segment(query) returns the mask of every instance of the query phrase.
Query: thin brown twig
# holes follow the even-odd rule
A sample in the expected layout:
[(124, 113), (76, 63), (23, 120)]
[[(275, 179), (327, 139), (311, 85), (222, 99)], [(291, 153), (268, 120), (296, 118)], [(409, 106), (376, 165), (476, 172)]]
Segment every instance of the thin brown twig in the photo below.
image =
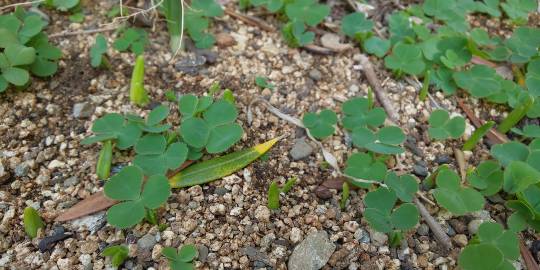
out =
[[(473, 124), (476, 128), (482, 127), (481, 126), (485, 123), (477, 117), (476, 116), (474, 112), (464, 103), (463, 99), (458, 99), (458, 104), (460, 108), (464, 111), (468, 118)], [(499, 132), (495, 129), (490, 129), (486, 135), (488, 139), (491, 144), (497, 144), (504, 143), (509, 141), (507, 137), (503, 134)]]
[(521, 238), (520, 236), (520, 253), (523, 259), (526, 269), (531, 270), (540, 270), (540, 268), (533, 257), (528, 248), (524, 245), (522, 236)]
[(26, 6), (35, 4), (40, 3), (46, 1), (44, 0), (34, 0), (36, 1), (32, 1), (17, 3), (11, 4), (0, 7), (0, 11), (11, 8), (21, 6)]
[(117, 28), (118, 30), (119, 26), (115, 26), (115, 27), (104, 28), (94, 29), (90, 29), (77, 31), (69, 32), (63, 31), (65, 32), (56, 33), (49, 35), (49, 38), (53, 38), (69, 36), (82, 35), (84, 35), (98, 33), (116, 30)]
[(268, 24), (264, 21), (259, 18), (244, 14), (239, 13), (229, 9), (225, 9), (225, 13), (230, 16), (235, 18), (248, 24), (254, 26), (256, 26), (268, 32), (273, 32), (276, 30), (272, 26)]
[(439, 223), (434, 219), (425, 207), (418, 199), (419, 198), (414, 198), (413, 200), (419, 211), (424, 220), (430, 228), (432, 231), (438, 243), (442, 245), (445, 249), (449, 250), (453, 247), (452, 244), (451, 240), (448, 236), (443, 230)]

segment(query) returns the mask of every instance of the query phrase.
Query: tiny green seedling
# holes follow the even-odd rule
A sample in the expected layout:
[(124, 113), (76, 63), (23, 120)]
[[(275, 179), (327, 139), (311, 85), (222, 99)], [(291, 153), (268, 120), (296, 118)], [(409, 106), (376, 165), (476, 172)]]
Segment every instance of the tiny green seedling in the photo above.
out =
[(128, 256), (129, 250), (129, 248), (123, 245), (113, 245), (115, 246), (110, 246), (104, 249), (102, 253), (101, 254), (102, 256), (106, 256), (111, 258), (111, 265), (116, 269), (122, 265), (125, 260)]
[(451, 119), (448, 112), (444, 110), (439, 109), (432, 112), (428, 121), (430, 126), (428, 130), (428, 133), (431, 138), (439, 140), (444, 140), (450, 138), (458, 139), (462, 135), (465, 130), (465, 119), (460, 116), (456, 116)]
[(170, 268), (173, 270), (188, 270), (195, 269), (193, 264), (193, 260), (195, 260), (198, 256), (198, 251), (195, 245), (190, 244), (182, 246), (179, 250), (174, 248), (168, 247), (163, 248), (161, 253), (168, 259)]
[(178, 99), (175, 92), (174, 91), (169, 89), (169, 90), (166, 91), (165, 94), (166, 99), (171, 102), (178, 102)]
[(113, 46), (117, 51), (124, 52), (129, 50), (138, 56), (142, 55), (145, 47), (148, 43), (147, 34), (144, 30), (136, 28), (128, 28), (123, 31), (121, 36), (114, 41)]
[(232, 90), (229, 89), (225, 89), (222, 96), (223, 100), (224, 100), (232, 104), (235, 104), (235, 98), (233, 93)]
[(130, 86), (130, 101), (134, 104), (141, 106), (145, 106), (149, 102), (149, 98), (147, 93), (144, 87), (144, 57), (140, 54), (136, 59), (135, 65), (133, 71)]
[(518, 260), (520, 255), (519, 244), (519, 240), (516, 234), (509, 230), (503, 230), (502, 226), (499, 224), (491, 222), (485, 222), (479, 226), (477, 234), (463, 250), (459, 257), (458, 262), (459, 266), (464, 270), (483, 269), (514, 269), (512, 262)]
[(113, 206), (107, 211), (107, 219), (109, 223), (118, 228), (128, 228), (140, 222), (145, 217), (146, 209), (155, 209), (164, 203), (171, 194), (170, 187), (168, 180), (164, 175), (154, 175), (149, 177), (144, 184), (143, 189), (143, 171), (135, 166), (127, 166), (115, 175), (110, 178), (105, 185), (104, 192), (107, 197), (114, 200), (120, 201), (120, 203)]
[(207, 30), (210, 24), (210, 18), (223, 16), (224, 12), (221, 6), (213, 0), (192, 1), (190, 8), (186, 9), (185, 10), (184, 26), (187, 33), (194, 42), (196, 47), (201, 49), (210, 48), (215, 42), (215, 38), (207, 32)]
[(110, 69), (110, 64), (109, 62), (106, 54), (107, 50), (107, 42), (104, 36), (100, 34), (96, 36), (95, 44), (90, 48), (90, 52), (91, 64), (94, 67), (99, 67), (103, 68)]
[(255, 79), (255, 82), (257, 86), (263, 89), (267, 88), (274, 91), (275, 85), (269, 82), (267, 78), (261, 76), (257, 76)]
[(467, 178), (469, 183), (475, 188), (479, 190), (485, 196), (491, 196), (497, 193), (501, 190), (503, 183), (503, 172), (499, 163), (491, 160), (488, 160), (481, 163), (476, 169), (476, 170), (468, 174)]
[(110, 175), (110, 171), (112, 163), (112, 158), (113, 144), (111, 140), (107, 140), (102, 143), (102, 147), (99, 154), (98, 161), (96, 167), (96, 173), (99, 179), (104, 179), (102, 180), (108, 179)]
[(349, 198), (350, 194), (350, 188), (348, 182), (344, 181), (342, 187), (342, 193), (340, 203), (340, 208), (342, 211), (346, 209), (347, 202)]
[(444, 169), (439, 171), (436, 180), (437, 187), (434, 191), (433, 195), (439, 204), (440, 205), (452, 213), (458, 215), (462, 215), (482, 209), (485, 203), (484, 198), (481, 193), (472, 188), (460, 186), (460, 177), (453, 171), (449, 169)]
[(320, 4), (315, 0), (296, 0), (290, 2), (284, 1), (287, 3), (285, 7), (285, 13), (290, 21), (298, 21), (303, 22), (309, 26), (315, 26), (324, 20), (325, 17), (329, 15), (330, 11), (329, 6)]
[(271, 209), (276, 210), (280, 208), (280, 204), (279, 199), (280, 193), (284, 193), (285, 194), (289, 192), (297, 181), (297, 180), (296, 176), (292, 178), (288, 179), (286, 183), (280, 188), (277, 182), (273, 181), (270, 185), (268, 190), (267, 203), (268, 208)]
[(173, 170), (177, 168), (186, 161), (188, 153), (188, 147), (183, 142), (176, 142), (168, 145), (165, 136), (158, 134), (151, 134), (146, 135), (139, 139), (139, 140), (135, 146), (135, 151), (137, 154), (133, 162), (133, 164), (141, 168), (145, 175), (165, 174), (169, 170)]
[(534, 100), (531, 96), (526, 96), (525, 100), (524, 100), (510, 112), (506, 118), (500, 123), (497, 129), (499, 132), (504, 133), (508, 132), (513, 127), (524, 117), (525, 117), (530, 109), (533, 105), (534, 104)]
[(39, 215), (39, 214), (34, 208), (29, 206), (24, 209), (23, 219), (24, 227), (25, 231), (30, 238), (35, 238), (37, 235), (39, 229), (45, 227), (45, 224)]
[(328, 137), (332, 135), (335, 131), (334, 127), (337, 123), (338, 119), (336, 113), (330, 110), (326, 109), (317, 114), (315, 113), (306, 113), (303, 118), (303, 123), (313, 137), (319, 139), (323, 139)]

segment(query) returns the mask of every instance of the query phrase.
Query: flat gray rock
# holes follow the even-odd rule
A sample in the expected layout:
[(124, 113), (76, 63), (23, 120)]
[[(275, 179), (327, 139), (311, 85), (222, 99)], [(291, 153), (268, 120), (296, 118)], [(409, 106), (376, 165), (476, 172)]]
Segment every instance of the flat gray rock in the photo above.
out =
[(313, 152), (313, 148), (310, 144), (306, 142), (305, 138), (302, 138), (295, 140), (295, 143), (292, 148), (290, 152), (290, 154), (293, 160), (299, 160), (308, 157)]
[(329, 239), (326, 231), (318, 231), (309, 234), (300, 244), (296, 246), (288, 262), (288, 269), (293, 270), (314, 270), (321, 269), (327, 262), (333, 253), (336, 247)]

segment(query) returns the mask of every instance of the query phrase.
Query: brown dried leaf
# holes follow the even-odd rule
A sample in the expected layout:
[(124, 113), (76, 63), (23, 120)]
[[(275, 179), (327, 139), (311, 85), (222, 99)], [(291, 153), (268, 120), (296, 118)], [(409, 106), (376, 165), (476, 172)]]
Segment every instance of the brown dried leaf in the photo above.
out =
[(117, 203), (118, 202), (107, 198), (104, 194), (102, 190), (84, 199), (73, 206), (57, 217), (56, 217), (55, 221), (61, 221), (59, 222), (75, 219), (81, 217), (98, 212), (104, 210)]

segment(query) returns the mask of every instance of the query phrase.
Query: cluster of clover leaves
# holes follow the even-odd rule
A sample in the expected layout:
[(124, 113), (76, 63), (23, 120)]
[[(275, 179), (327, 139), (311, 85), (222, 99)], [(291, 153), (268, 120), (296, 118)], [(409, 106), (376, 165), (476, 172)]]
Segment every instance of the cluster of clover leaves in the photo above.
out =
[(127, 150), (133, 147), (135, 155), (132, 165), (124, 167), (116, 174), (106, 181), (104, 190), (106, 196), (121, 202), (108, 209), (107, 219), (110, 224), (120, 228), (128, 228), (140, 222), (143, 218), (152, 216), (152, 210), (157, 208), (166, 201), (170, 194), (170, 186), (166, 176), (168, 171), (176, 170), (187, 160), (197, 160), (205, 153), (220, 153), (226, 151), (234, 144), (239, 141), (243, 133), (242, 128), (235, 122), (238, 114), (237, 110), (233, 103), (224, 99), (215, 100), (209, 96), (197, 97), (190, 94), (181, 97), (178, 102), (181, 119), (180, 127), (174, 129), (171, 124), (164, 123), (169, 114), (169, 107), (162, 105), (156, 107), (144, 118), (131, 114), (123, 115), (116, 113), (109, 113), (96, 120), (91, 129), (94, 135), (83, 140), (81, 144), (104, 143), (97, 167), (98, 176), (104, 180), (108, 178), (112, 160), (112, 152), (114, 148), (121, 150)]
[[(519, 257), (518, 233), (529, 227), (540, 230), (540, 202), (540, 140), (537, 126), (526, 126), (521, 133), (534, 135), (529, 137), (523, 136), (522, 140), (527, 143), (514, 141), (493, 146), (490, 153), (495, 159), (482, 161), (476, 168), (470, 168), (463, 178), (447, 166), (440, 166), (434, 173), (424, 180), (424, 186), (432, 188), (431, 192), (438, 205), (456, 216), (466, 215), (483, 209), (486, 202), (485, 197), (504, 192), (506, 198), (510, 198), (506, 203), (507, 208), (515, 210), (507, 220), (508, 230), (504, 232), (501, 225), (489, 222), (480, 226), (478, 233), (460, 255), (459, 264), (464, 269), (478, 269), (482, 266), (489, 265), (496, 269), (504, 269)], [(359, 152), (353, 153), (346, 162), (344, 173), (351, 178), (349, 183), (358, 187), (369, 189), (364, 199), (364, 217), (373, 229), (389, 234), (390, 244), (395, 245), (399, 243), (406, 231), (415, 227), (419, 220), (419, 212), (413, 201), (419, 187), (419, 179), (409, 174), (400, 175), (388, 170), (385, 160), (392, 154), (399, 154), (403, 152), (400, 144), (406, 139), (400, 128), (393, 126), (382, 126), (387, 114), (380, 108), (374, 108), (370, 98), (354, 98), (343, 103), (341, 121), (333, 111), (325, 109), (317, 113), (306, 113), (303, 118), (303, 123), (312, 137), (322, 140), (333, 135), (338, 124), (344, 127)], [(465, 119), (460, 116), (450, 117), (449, 113), (443, 110), (435, 110), (428, 119), (429, 128), (427, 132), (430, 138), (436, 140), (459, 139), (465, 131)], [(373, 180), (381, 184), (376, 185), (357, 182), (355, 179)], [(494, 254), (489, 256), (477, 256), (477, 254)]]
[(17, 8), (15, 12), (0, 16), (0, 92), (4, 92), (11, 84), (17, 87), (24, 87), (28, 85), (30, 81), (30, 73), (40, 77), (47, 77), (56, 73), (58, 67), (57, 62), (62, 55), (61, 50), (50, 44), (47, 36), (43, 31), (48, 23), (38, 14), (24, 11), (22, 8)]

